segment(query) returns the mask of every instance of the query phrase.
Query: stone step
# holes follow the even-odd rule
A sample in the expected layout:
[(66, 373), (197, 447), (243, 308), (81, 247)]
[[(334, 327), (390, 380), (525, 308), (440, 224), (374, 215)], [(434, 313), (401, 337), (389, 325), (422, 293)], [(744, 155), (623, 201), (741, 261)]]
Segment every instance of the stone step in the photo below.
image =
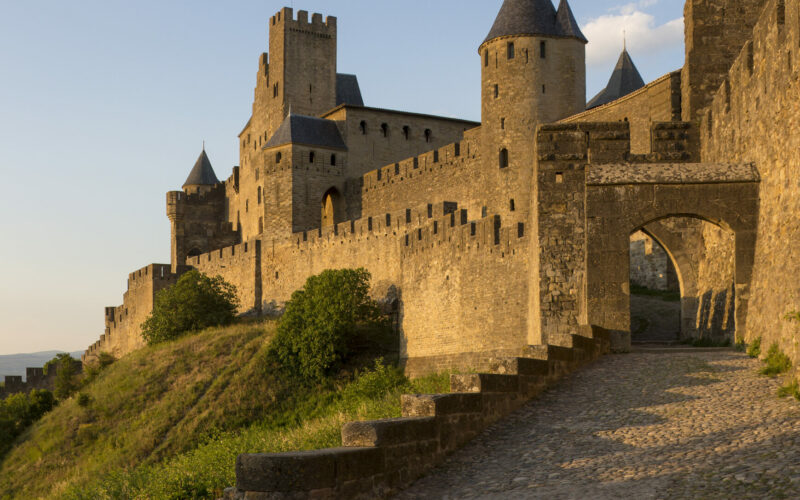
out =
[(453, 374), (450, 381), (451, 391), (458, 393), (514, 393), (518, 392), (519, 386), (519, 380), (517, 375), (488, 374)]
[(550, 364), (547, 360), (531, 358), (505, 358), (492, 365), (492, 373), (527, 376), (541, 376), (545, 377), (551, 374), (552, 369)]
[(341, 434), (343, 447), (379, 447), (392, 446), (414, 442), (438, 439), (437, 423), (435, 417), (408, 417), (400, 418), (352, 422), (346, 423), (342, 428)]
[(481, 413), (483, 400), (481, 394), (477, 393), (453, 393), (449, 394), (426, 394), (404, 395), (401, 398), (401, 407), (403, 417), (430, 417), (462, 414)]

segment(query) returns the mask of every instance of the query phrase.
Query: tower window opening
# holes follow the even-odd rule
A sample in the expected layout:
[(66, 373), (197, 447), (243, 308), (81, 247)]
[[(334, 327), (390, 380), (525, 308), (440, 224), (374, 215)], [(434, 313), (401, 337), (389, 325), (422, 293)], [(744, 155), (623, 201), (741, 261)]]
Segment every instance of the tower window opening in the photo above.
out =
[(404, 126), (403, 129), (403, 135), (406, 141), (407, 139), (408, 141), (410, 134), (410, 130), (409, 126)]
[(515, 211), (515, 201), (516, 200), (512, 199), (510, 201), (510, 211), (513, 212)]
[(315, 161), (315, 152), (313, 151), (312, 150), (309, 154), (309, 163), (313, 164)]
[(509, 166), (509, 154), (507, 149), (505, 148), (504, 148), (500, 150), (499, 155), (499, 166), (501, 169), (506, 168)]
[(282, 154), (281, 152), (277, 152), (275, 156), (275, 159), (276, 163), (280, 163), (282, 159)]
[(257, 203), (260, 205), (262, 202), (262, 189), (260, 185), (257, 189)]
[(362, 135), (366, 135), (367, 133), (367, 125), (365, 121), (361, 121), (359, 125), (359, 128)]
[(245, 208), (245, 212), (248, 213), (249, 211), (249, 200), (246, 200)]
[(515, 47), (513, 42), (509, 42), (507, 45), (507, 58), (510, 59), (514, 59), (515, 57)]
[(431, 129), (426, 129), (424, 133), (426, 143), (430, 143), (431, 141), (432, 133)]
[(279, 93), (279, 83), (275, 83), (273, 86), (273, 97), (276, 98), (278, 97)]
[(488, 67), (489, 63), (489, 53), (488, 48), (484, 53), (484, 66), (487, 67)]
[(505, 118), (501, 118), (501, 129), (505, 129)]
[(546, 57), (546, 41), (541, 41), (540, 44), (540, 58), (545, 59)]
[(546, 87), (543, 83), (542, 88), (542, 93), (545, 94), (546, 92)]
[(336, 155), (334, 154), (332, 154), (330, 160), (331, 167), (332, 166), (336, 166)]
[(497, 84), (495, 84), (493, 89), (494, 91), (494, 97), (495, 99), (499, 98), (499, 85)]
[(381, 126), (381, 132), (383, 137), (388, 137), (388, 124), (386, 123), (382, 123)]

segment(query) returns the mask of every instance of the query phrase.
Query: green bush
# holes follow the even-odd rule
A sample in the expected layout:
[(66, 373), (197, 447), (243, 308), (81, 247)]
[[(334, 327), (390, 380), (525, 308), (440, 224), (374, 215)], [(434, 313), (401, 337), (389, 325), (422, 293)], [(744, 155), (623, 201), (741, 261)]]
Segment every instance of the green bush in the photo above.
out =
[(792, 366), (791, 359), (782, 352), (777, 344), (772, 344), (767, 353), (767, 356), (764, 361), (765, 365), (760, 372), (763, 375), (773, 377), (788, 372)]
[(752, 343), (748, 346), (747, 351), (747, 355), (752, 358), (758, 358), (761, 353), (761, 337), (757, 337), (759, 338), (754, 339)]
[(58, 355), (62, 356), (58, 362), (54, 387), (54, 394), (57, 399), (62, 400), (67, 398), (78, 389), (79, 385), (78, 375), (79, 377), (81, 363), (68, 355)]
[(89, 406), (91, 402), (91, 398), (88, 394), (84, 393), (80, 393), (77, 401), (79, 406), (83, 408), (85, 408)]
[(370, 273), (364, 269), (326, 270), (319, 275), (308, 278), (302, 290), (294, 292), (279, 323), (276, 336), (273, 341), (270, 355), (292, 375), (307, 381), (318, 381), (330, 374), (348, 355), (348, 345), (359, 325), (381, 323), (380, 310), (376, 302), (369, 297)]
[(793, 379), (790, 383), (779, 388), (778, 393), (779, 397), (787, 397), (791, 396), (800, 401), (800, 385), (796, 379)]
[(12, 395), (0, 402), (0, 458), (11, 448), (15, 439), (31, 425), (54, 407), (56, 403), (56, 399), (50, 391), (44, 390), (34, 390), (27, 394), (21, 393)]
[(228, 283), (221, 277), (209, 277), (195, 270), (183, 274), (174, 286), (160, 291), (156, 294), (153, 310), (142, 325), (142, 336), (147, 343), (151, 345), (175, 339), (188, 332), (198, 331), (204, 328), (229, 324), (234, 320), (238, 305), (235, 286)]

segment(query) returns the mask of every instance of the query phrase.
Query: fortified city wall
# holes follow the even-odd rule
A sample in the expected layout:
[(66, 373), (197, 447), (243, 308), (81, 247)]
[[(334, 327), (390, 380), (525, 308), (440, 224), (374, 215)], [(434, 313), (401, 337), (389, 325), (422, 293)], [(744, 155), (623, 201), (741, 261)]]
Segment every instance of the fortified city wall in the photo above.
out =
[(715, 95), (702, 120), (702, 154), (705, 161), (728, 159), (757, 162), (761, 177), (760, 208), (755, 265), (750, 293), (750, 308), (746, 331), (742, 332), (748, 341), (762, 336), (765, 347), (777, 341), (783, 350), (791, 356), (795, 364), (800, 363), (798, 348), (798, 325), (783, 320), (788, 311), (800, 310), (800, 248), (797, 244), (800, 237), (800, 180), (796, 168), (800, 161), (800, 109), (797, 105), (800, 95), (800, 0), (768, 0), (754, 29), (752, 40), (747, 41)]
[[(0, 388), (0, 400), (4, 399), (8, 396), (21, 393), (28, 393), (33, 390), (47, 390), (54, 391), (56, 376), (61, 363), (57, 363), (49, 367), (46, 374), (43, 367), (38, 367), (34, 368), (30, 367), (26, 368), (26, 376), (24, 382), (21, 376), (4, 376), (4, 383)], [(82, 369), (82, 364), (78, 362), (77, 369), (79, 374)]]
[(681, 71), (674, 71), (656, 80), (642, 88), (612, 102), (566, 118), (560, 123), (625, 121), (631, 123), (631, 152), (635, 154), (645, 154), (650, 153), (651, 138), (650, 133), (652, 124), (658, 122), (668, 122), (681, 121)]

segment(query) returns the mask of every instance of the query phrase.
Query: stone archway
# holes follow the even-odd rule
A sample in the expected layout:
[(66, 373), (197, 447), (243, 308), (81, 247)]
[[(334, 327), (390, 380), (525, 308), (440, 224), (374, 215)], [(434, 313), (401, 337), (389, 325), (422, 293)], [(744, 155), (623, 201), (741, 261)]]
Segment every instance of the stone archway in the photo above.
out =
[(323, 194), (321, 209), (321, 227), (329, 227), (342, 222), (346, 220), (346, 210), (344, 197), (340, 193), (337, 188), (332, 187)]
[[(731, 292), (735, 297), (735, 323), (737, 331), (743, 332), (746, 319), (749, 285), (753, 265), (758, 208), (758, 179), (754, 173), (748, 178), (745, 171), (739, 178), (725, 179), (725, 166), (703, 165), (705, 172), (697, 172), (698, 177), (706, 176), (716, 166), (720, 172), (712, 179), (697, 183), (687, 178), (692, 166), (682, 165), (681, 178), (654, 172), (644, 179), (640, 171), (633, 172), (629, 180), (619, 175), (619, 165), (612, 182), (587, 179), (586, 216), (591, 222), (587, 227), (586, 256), (587, 260), (586, 285), (587, 317), (588, 324), (629, 335), (630, 331), (629, 247), (631, 233), (647, 227), (665, 248), (671, 247), (678, 268), (682, 267), (680, 261), (691, 259), (691, 254), (668, 241), (673, 236), (663, 229), (663, 221), (672, 217), (699, 219), (711, 223), (732, 233), (735, 240), (733, 288)], [(692, 287), (689, 278), (691, 273), (683, 272), (682, 288)]]

